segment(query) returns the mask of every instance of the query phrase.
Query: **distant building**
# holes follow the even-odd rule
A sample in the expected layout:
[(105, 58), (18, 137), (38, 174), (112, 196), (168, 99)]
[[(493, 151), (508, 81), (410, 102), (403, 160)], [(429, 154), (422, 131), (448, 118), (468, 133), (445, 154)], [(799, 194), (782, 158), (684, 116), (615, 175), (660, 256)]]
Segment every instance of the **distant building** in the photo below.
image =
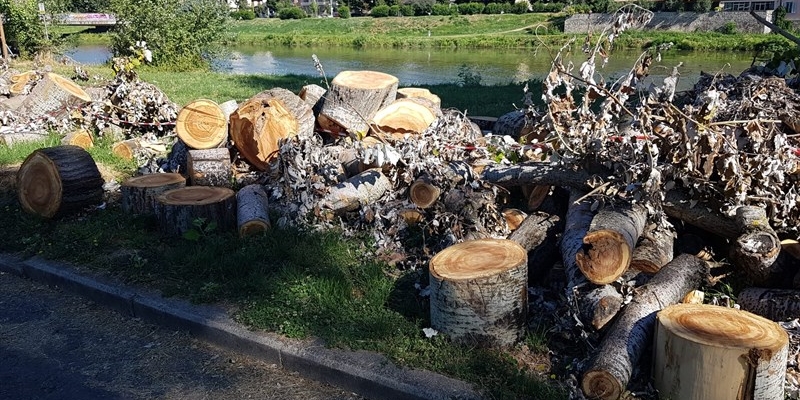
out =
[(720, 2), (720, 8), (724, 11), (770, 11), (782, 6), (787, 10), (786, 20), (800, 20), (800, 13), (798, 9), (798, 0), (781, 0), (765, 1), (761, 0), (757, 1), (739, 0), (724, 0)]
[[(255, 7), (259, 6), (265, 2), (261, 0), (246, 0), (248, 7)], [(235, 0), (227, 0), (227, 2), (229, 6), (232, 10), (238, 10), (239, 6), (238, 7), (239, 1)]]

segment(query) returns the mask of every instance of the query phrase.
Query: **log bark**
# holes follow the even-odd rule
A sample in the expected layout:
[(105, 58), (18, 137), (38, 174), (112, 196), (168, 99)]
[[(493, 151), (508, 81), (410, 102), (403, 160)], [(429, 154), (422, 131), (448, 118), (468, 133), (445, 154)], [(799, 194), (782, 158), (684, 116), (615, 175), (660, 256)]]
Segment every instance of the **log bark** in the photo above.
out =
[(524, 221), (507, 238), (521, 245), (528, 253), (528, 276), (529, 282), (537, 282), (547, 275), (553, 265), (560, 256), (558, 248), (558, 241), (559, 235), (564, 229), (564, 221), (560, 217), (541, 212), (537, 212), (526, 217)]
[(434, 94), (428, 89), (424, 88), (410, 87), (406, 87), (397, 89), (397, 99), (408, 98), (422, 98), (427, 100), (434, 104), (436, 108), (441, 108), (441, 101), (440, 97)]
[(488, 131), (492, 131), (494, 125), (498, 119), (497, 117), (481, 116), (468, 116), (468, 119), (473, 123), (475, 123), (482, 132)]
[(126, 180), (120, 185), (121, 197), (121, 207), (126, 213), (141, 214), (153, 214), (156, 198), (161, 194), (169, 190), (180, 188), (186, 186), (186, 180), (181, 174), (175, 173), (161, 173), (155, 174), (142, 175), (130, 178)]
[(314, 125), (312, 109), (298, 97), (288, 90), (277, 88), (262, 92), (243, 103), (230, 117), (230, 137), (244, 159), (248, 161), (256, 170), (267, 171), (270, 163), (277, 157), (280, 140), (296, 136), (304, 138), (310, 137), (313, 133)]
[[(621, 313), (619, 317), (601, 343), (597, 357), (582, 378), (581, 385), (582, 390), (589, 398), (617, 400), (624, 391), (639, 360), (651, 342), (655, 327), (656, 313), (667, 305), (680, 302), (686, 293), (698, 288), (708, 274), (708, 268), (705, 262), (694, 256), (684, 254), (676, 258), (664, 267), (646, 284), (638, 289), (632, 300)], [(682, 397), (670, 397), (677, 399)]]
[(510, 136), (516, 139), (527, 136), (531, 134), (534, 121), (531, 121), (523, 110), (515, 110), (500, 116), (492, 127), (492, 131), (493, 135), (502, 136)]
[(431, 327), (447, 335), (457, 342), (485, 347), (507, 347), (518, 342), (524, 337), (527, 315), (527, 258), (525, 250), (515, 242), (501, 239), (483, 239), (463, 242), (447, 248), (431, 258), (429, 271), (431, 292)]
[(142, 147), (138, 139), (133, 138), (119, 142), (112, 145), (112, 153), (121, 158), (125, 160), (132, 160), (136, 157), (137, 153), (142, 151)]
[(313, 84), (303, 86), (303, 87), (298, 94), (299, 97), (311, 107), (316, 117), (319, 113), (325, 96), (327, 90), (319, 85)]
[(684, 191), (678, 190), (671, 190), (666, 192), (662, 207), (665, 213), (670, 217), (678, 219), (684, 222), (720, 236), (729, 239), (736, 239), (739, 235), (739, 229), (733, 219), (724, 216), (709, 209), (701, 203), (695, 203)]
[(527, 210), (530, 212), (538, 210), (547, 198), (552, 190), (552, 186), (548, 185), (522, 185), (523, 194), (527, 200)]
[(382, 173), (380, 169), (370, 169), (359, 174), (331, 188), (329, 192), (321, 202), (323, 207), (337, 214), (355, 210), (366, 204), (374, 202), (380, 199), (387, 191), (391, 190), (392, 185), (388, 178)]
[(737, 302), (742, 309), (769, 319), (773, 321), (785, 321), (800, 318), (800, 290), (750, 287), (745, 289), (740, 292), (737, 298)]
[(228, 120), (225, 113), (219, 105), (213, 101), (205, 99), (198, 99), (188, 104), (181, 109), (177, 117), (175, 129), (178, 137), (190, 148), (199, 150), (215, 148), (227, 141), (228, 133)]
[(418, 206), (420, 208), (425, 209), (434, 205), (441, 195), (441, 189), (435, 185), (427, 175), (422, 175), (416, 179), (409, 189), (409, 195), (411, 202)]
[(86, 149), (94, 147), (94, 140), (92, 134), (88, 131), (84, 129), (79, 129), (71, 132), (66, 135), (61, 141), (61, 145), (75, 145), (80, 147)]
[(622, 205), (615, 208), (609, 207), (603, 208), (594, 216), (588, 231), (583, 240), (585, 246), (577, 255), (577, 265), (589, 281), (599, 285), (611, 283), (621, 276), (630, 265), (633, 250), (644, 229), (647, 216), (646, 208), (641, 205)]
[(214, 223), (217, 231), (224, 231), (234, 229), (237, 223), (236, 213), (237, 209), (235, 193), (231, 189), (219, 187), (191, 186), (167, 191), (156, 197), (154, 212), (160, 231), (168, 236), (179, 236), (196, 227), (195, 222), (203, 222), (202, 229), (211, 229), (209, 224)]
[(90, 154), (78, 146), (57, 146), (37, 150), (30, 154), (22, 164), (17, 173), (17, 186), (20, 205), (26, 212), (48, 218), (62, 216), (102, 202), (104, 180)]
[(68, 114), (70, 108), (91, 101), (91, 97), (79, 86), (70, 80), (54, 73), (47, 73), (42, 80), (37, 83), (17, 110), (19, 114), (31, 118), (38, 118), (44, 116), (48, 116), (59, 117)]
[(501, 215), (502, 214), (511, 232), (515, 232), (521, 225), (528, 216), (525, 212), (515, 208), (508, 208), (501, 211)]
[(732, 263), (743, 270), (753, 284), (760, 286), (771, 286), (776, 285), (786, 278), (783, 268), (775, 262), (780, 252), (780, 240), (775, 232), (771, 227), (764, 208), (752, 206), (743, 206), (736, 209), (736, 221), (740, 234), (731, 246), (730, 257)]
[(649, 274), (654, 274), (673, 259), (674, 237), (675, 233), (670, 227), (653, 224), (649, 224), (645, 229), (633, 252), (630, 267)]
[(237, 203), (237, 223), (239, 235), (241, 237), (251, 236), (269, 230), (271, 226), (268, 211), (268, 196), (265, 191), (263, 186), (259, 184), (252, 184), (242, 188), (236, 195)]
[(226, 123), (226, 127), (230, 117), (230, 115), (238, 109), (239, 105), (237, 101), (232, 99), (219, 104), (219, 108), (222, 110)]
[(426, 130), (442, 113), (432, 102), (428, 101), (429, 104), (425, 104), (419, 99), (399, 99), (381, 109), (372, 117), (371, 124), (371, 130), (379, 134), (387, 134), (396, 140), (400, 140), (407, 134), (419, 134)]
[(27, 143), (40, 141), (44, 141), (49, 136), (44, 132), (8, 132), (0, 134), (0, 139), (6, 146), (10, 148), (18, 144), (23, 143)]
[(709, 399), (739, 399), (784, 400), (784, 388), (789, 342), (788, 333), (776, 323), (746, 311), (711, 305), (679, 304), (666, 308), (658, 313), (655, 339), (654, 382), (661, 398), (694, 400)]
[(385, 107), (397, 98), (398, 79), (394, 76), (379, 72), (371, 71), (341, 71), (332, 81), (321, 107), (318, 119), (318, 123), (322, 129), (337, 134), (344, 132), (356, 135), (362, 135), (369, 131), (369, 122), (377, 111)]
[(573, 170), (560, 166), (554, 165), (548, 162), (528, 162), (509, 166), (494, 164), (485, 165), (481, 173), (482, 179), (488, 182), (509, 187), (531, 184), (560, 186), (573, 188), (580, 190), (592, 190), (589, 184), (593, 177), (584, 170)]
[(189, 150), (187, 160), (187, 171), (190, 185), (195, 186), (209, 186), (232, 187), (232, 171), (230, 151), (225, 147), (202, 150)]

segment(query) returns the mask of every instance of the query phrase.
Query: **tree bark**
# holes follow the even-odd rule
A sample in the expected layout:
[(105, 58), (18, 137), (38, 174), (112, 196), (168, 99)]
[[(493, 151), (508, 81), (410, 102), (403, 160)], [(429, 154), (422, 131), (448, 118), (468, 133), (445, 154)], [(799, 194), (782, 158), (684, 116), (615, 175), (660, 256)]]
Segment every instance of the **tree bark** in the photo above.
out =
[(298, 95), (299, 97), (311, 107), (315, 116), (319, 114), (322, 104), (325, 95), (327, 90), (319, 85), (313, 84), (303, 86)]
[(731, 247), (730, 254), (731, 262), (744, 271), (753, 284), (760, 286), (774, 286), (786, 279), (786, 275), (780, 265), (775, 263), (780, 251), (780, 240), (769, 224), (766, 212), (763, 208), (752, 206), (742, 206), (736, 209), (736, 223), (739, 228), (740, 234), (736, 239)]
[(17, 173), (17, 186), (20, 205), (26, 212), (48, 218), (62, 216), (102, 202), (104, 180), (90, 154), (78, 146), (57, 146), (37, 150), (30, 154), (22, 164)]
[(337, 214), (355, 210), (366, 204), (374, 202), (380, 199), (387, 191), (391, 190), (392, 186), (388, 178), (378, 169), (370, 169), (359, 174), (331, 188), (329, 192), (321, 202), (323, 207)]
[(485, 347), (505, 347), (515, 344), (524, 337), (527, 317), (527, 259), (525, 250), (515, 242), (501, 239), (482, 239), (459, 243), (440, 252), (430, 260), (431, 314), (431, 324), (433, 328), (447, 335), (458, 342)]
[(529, 282), (537, 282), (548, 273), (552, 266), (560, 256), (558, 249), (558, 236), (564, 229), (564, 221), (560, 217), (541, 212), (537, 212), (526, 217), (519, 227), (510, 234), (508, 239), (518, 243), (528, 252), (528, 274)]
[(409, 87), (404, 88), (399, 88), (397, 91), (397, 99), (408, 98), (422, 98), (432, 102), (435, 107), (440, 108), (441, 106), (441, 101), (440, 97), (432, 93), (429, 89), (423, 88)]
[(187, 160), (187, 172), (191, 186), (209, 186), (232, 187), (232, 169), (230, 155), (230, 151), (225, 147), (202, 150), (189, 150)]
[(91, 101), (91, 97), (79, 86), (70, 80), (54, 73), (47, 73), (42, 80), (37, 83), (17, 110), (18, 113), (29, 118), (39, 118), (45, 116), (52, 116), (58, 118), (68, 114), (70, 108)]
[(428, 105), (423, 104), (422, 99), (399, 99), (381, 109), (372, 117), (371, 123), (372, 131), (381, 134), (387, 134), (396, 140), (402, 139), (405, 134), (419, 134), (426, 130), (442, 113), (432, 102), (428, 101)]
[(34, 142), (39, 141), (44, 141), (49, 136), (44, 132), (33, 132), (30, 131), (26, 132), (8, 132), (0, 134), (0, 139), (4, 144), (10, 148), (17, 144), (24, 143)]
[(671, 190), (666, 192), (662, 206), (665, 213), (670, 217), (675, 218), (709, 232), (728, 239), (733, 239), (739, 236), (739, 229), (733, 219), (724, 216), (709, 209), (702, 203), (694, 203), (686, 193), (680, 190)]
[(84, 129), (79, 129), (71, 132), (66, 135), (61, 141), (61, 145), (75, 145), (80, 147), (86, 149), (94, 147), (94, 142), (92, 134), (88, 131)]
[(168, 236), (179, 236), (192, 229), (197, 229), (196, 223), (202, 223), (201, 229), (210, 229), (210, 223), (216, 224), (215, 231), (225, 231), (235, 228), (237, 223), (236, 213), (237, 209), (235, 193), (231, 189), (219, 187), (190, 186), (167, 191), (156, 197), (154, 212), (161, 232)]
[(529, 184), (561, 186), (568, 187), (580, 190), (591, 190), (590, 181), (593, 177), (584, 170), (571, 170), (561, 166), (554, 165), (548, 162), (528, 162), (509, 166), (494, 164), (490, 164), (484, 167), (482, 174), (482, 179), (488, 182), (504, 186), (517, 186)]
[(377, 111), (385, 107), (397, 98), (398, 79), (394, 76), (379, 72), (371, 71), (341, 71), (332, 81), (319, 113), (318, 122), (322, 129), (333, 133), (346, 132), (354, 135), (359, 134), (364, 135), (369, 129), (369, 122)]
[(649, 274), (654, 274), (673, 259), (674, 232), (670, 227), (662, 226), (655, 224), (649, 224), (645, 229), (636, 247), (633, 252), (630, 267)]
[(689, 400), (721, 399), (764, 400), (784, 400), (784, 388), (789, 342), (788, 333), (776, 323), (748, 312), (725, 307), (700, 304), (679, 304), (666, 308), (658, 313), (655, 339), (654, 382), (661, 398)]
[(535, 121), (531, 121), (523, 110), (514, 110), (499, 117), (492, 128), (493, 135), (502, 136), (510, 136), (513, 138), (517, 139), (528, 136), (532, 132), (533, 122)]
[(754, 313), (774, 321), (785, 321), (800, 318), (800, 290), (750, 287), (745, 289), (740, 292), (737, 298), (737, 302), (741, 307), (741, 309)]
[(249, 236), (269, 230), (271, 226), (268, 211), (268, 197), (262, 185), (258, 184), (252, 184), (242, 188), (236, 195), (238, 211), (237, 214), (237, 224), (240, 237), (244, 237)]
[[(615, 400), (623, 393), (640, 358), (651, 341), (655, 327), (656, 313), (666, 305), (679, 303), (686, 293), (699, 287), (708, 273), (708, 268), (705, 262), (694, 256), (684, 254), (676, 258), (664, 267), (646, 284), (637, 290), (631, 303), (627, 305), (600, 345), (597, 357), (582, 379), (581, 388), (586, 395), (591, 398)], [(676, 399), (684, 397), (671, 397)]]
[(184, 106), (178, 114), (175, 128), (177, 136), (190, 148), (199, 150), (219, 147), (223, 143), (227, 141), (228, 133), (228, 119), (220, 106), (216, 103), (210, 100), (204, 99), (198, 99)]
[(126, 213), (141, 214), (152, 214), (157, 196), (169, 190), (180, 188), (185, 186), (186, 180), (181, 174), (175, 173), (160, 173), (154, 174), (142, 175), (130, 178), (126, 180), (120, 185), (121, 196), (121, 207)]

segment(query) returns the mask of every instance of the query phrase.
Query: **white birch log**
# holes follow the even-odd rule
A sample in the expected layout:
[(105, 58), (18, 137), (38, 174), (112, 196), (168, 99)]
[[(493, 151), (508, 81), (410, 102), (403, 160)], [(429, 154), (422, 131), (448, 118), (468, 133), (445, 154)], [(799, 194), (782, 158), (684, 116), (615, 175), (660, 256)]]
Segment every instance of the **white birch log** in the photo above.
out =
[(219, 148), (200, 150), (189, 150), (187, 160), (187, 173), (189, 177), (190, 186), (209, 186), (232, 187), (232, 170), (229, 149), (224, 148)]
[(378, 169), (370, 169), (352, 177), (346, 181), (332, 187), (326, 197), (321, 201), (321, 205), (337, 214), (355, 210), (364, 205), (376, 201), (382, 197), (386, 192), (392, 188), (391, 181)]
[(237, 201), (237, 219), (238, 230), (240, 237), (245, 237), (269, 230), (271, 226), (268, 211), (268, 196), (265, 191), (263, 186), (259, 184), (252, 184), (242, 188), (236, 195)]
[(776, 289), (751, 287), (745, 289), (740, 292), (737, 298), (737, 302), (742, 309), (764, 317), (774, 321), (785, 321), (800, 318), (800, 290), (784, 289)]

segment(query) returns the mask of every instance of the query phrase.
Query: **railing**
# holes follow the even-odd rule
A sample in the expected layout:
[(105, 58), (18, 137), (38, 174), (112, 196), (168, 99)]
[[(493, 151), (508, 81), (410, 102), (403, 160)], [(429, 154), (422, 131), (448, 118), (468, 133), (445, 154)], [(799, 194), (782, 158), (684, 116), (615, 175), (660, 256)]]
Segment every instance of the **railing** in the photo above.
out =
[(52, 24), (63, 25), (92, 26), (112, 26), (116, 24), (116, 18), (114, 14), (98, 13), (67, 13), (63, 14), (57, 14), (52, 16)]

